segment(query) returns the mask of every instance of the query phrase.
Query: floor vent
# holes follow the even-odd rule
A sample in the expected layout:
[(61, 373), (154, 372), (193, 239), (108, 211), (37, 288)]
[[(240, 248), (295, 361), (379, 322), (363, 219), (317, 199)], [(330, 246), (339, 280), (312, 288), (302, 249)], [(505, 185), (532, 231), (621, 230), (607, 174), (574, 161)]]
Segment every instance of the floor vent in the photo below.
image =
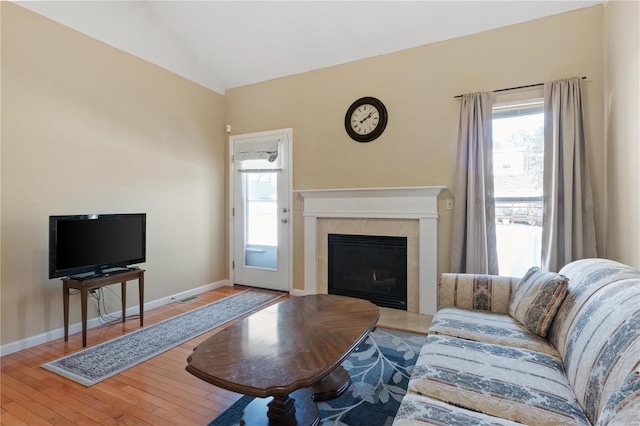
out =
[(191, 296), (181, 299), (175, 299), (174, 301), (177, 303), (186, 303), (195, 300), (199, 298), (198, 296)]

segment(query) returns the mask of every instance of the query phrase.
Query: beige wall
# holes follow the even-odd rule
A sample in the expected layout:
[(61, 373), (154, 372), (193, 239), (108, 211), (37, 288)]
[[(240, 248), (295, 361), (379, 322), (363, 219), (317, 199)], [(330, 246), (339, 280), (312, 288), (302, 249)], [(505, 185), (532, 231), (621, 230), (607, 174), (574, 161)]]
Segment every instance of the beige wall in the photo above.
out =
[[(228, 120), (237, 134), (287, 127), (293, 127), (294, 189), (415, 186), (443, 185), (453, 189), (459, 104), (452, 96), (462, 93), (497, 89), (575, 76), (589, 76), (583, 84), (590, 158), (596, 207), (598, 247), (603, 248), (603, 193), (604, 189), (603, 124), (602, 5), (535, 21), (293, 76), (228, 90), (226, 94)], [(383, 100), (390, 114), (386, 132), (378, 139), (366, 145), (349, 140), (344, 129), (344, 115), (351, 102), (363, 96), (373, 96)], [(448, 271), (451, 233), (451, 211), (444, 210), (444, 199), (451, 194), (445, 193), (440, 197), (439, 250), (439, 272)], [(303, 259), (303, 223), (301, 210), (295, 212), (294, 235), (294, 287), (302, 288), (304, 270)]]
[[(224, 123), (233, 124), (234, 134), (293, 127), (294, 189), (453, 185), (459, 103), (453, 95), (584, 75), (585, 102), (600, 254), (640, 267), (638, 209), (638, 18), (638, 3), (612, 1), (605, 8), (598, 6), (510, 27), (262, 83), (228, 90), (226, 98), (155, 66), (103, 44), (10, 3), (0, 2), (2, 30), (1, 165), (1, 345), (62, 327), (61, 281), (47, 279), (47, 216), (54, 214), (140, 212), (148, 213), (147, 302), (226, 278), (228, 262), (225, 213), (227, 136), (222, 133)], [(386, 103), (391, 118), (383, 136), (370, 144), (359, 144), (348, 139), (343, 124), (345, 110), (357, 97), (376, 96)], [(445, 192), (440, 199), (439, 273), (448, 270), (452, 213), (444, 209)], [(296, 289), (303, 286), (303, 239), (302, 210), (295, 211), (294, 238), (294, 276)], [(71, 322), (79, 322), (79, 300), (73, 298)], [(134, 285), (128, 304), (138, 304)], [(603, 142), (606, 111), (607, 147)], [(605, 187), (610, 209), (605, 212)]]
[[(61, 281), (48, 279), (48, 216), (58, 214), (146, 212), (147, 218), (146, 301), (151, 301), (224, 279), (224, 159), (224, 97), (156, 66), (120, 51), (8, 2), (2, 2), (2, 140), (1, 233), (2, 257), (1, 293), (2, 345), (63, 327)], [(79, 296), (72, 296), (71, 323), (80, 321)], [(130, 285), (129, 305), (138, 305), (136, 285)], [(107, 291), (108, 305), (118, 312), (118, 300)], [(89, 316), (97, 316), (94, 308)]]
[(605, 85), (606, 167), (607, 210), (606, 215), (606, 257), (640, 268), (640, 106), (640, 69), (639, 65), (640, 47), (640, 3), (636, 1), (615, 1), (608, 2), (605, 8)]

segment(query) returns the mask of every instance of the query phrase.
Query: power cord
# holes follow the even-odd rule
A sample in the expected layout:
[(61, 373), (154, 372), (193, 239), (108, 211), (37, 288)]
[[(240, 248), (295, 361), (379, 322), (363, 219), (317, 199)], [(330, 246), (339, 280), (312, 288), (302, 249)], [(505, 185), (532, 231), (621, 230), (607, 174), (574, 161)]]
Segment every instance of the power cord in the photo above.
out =
[(98, 314), (100, 322), (105, 324), (111, 322), (117, 321), (122, 319), (121, 315), (117, 317), (109, 313), (106, 307), (105, 299), (104, 294), (103, 287), (100, 288), (88, 290), (89, 292), (96, 301), (98, 309)]
[[(98, 311), (98, 319), (101, 324), (115, 324), (121, 322), (124, 312), (120, 315), (114, 315), (108, 312), (105, 300), (104, 287), (98, 287), (100, 288), (88, 290), (89, 294), (96, 300)], [(106, 287), (120, 302), (121, 306), (121, 297), (113, 289)], [(81, 294), (81, 290), (74, 290), (69, 292), (69, 295)], [(139, 313), (134, 315), (126, 316), (126, 318), (131, 319), (139, 318)]]

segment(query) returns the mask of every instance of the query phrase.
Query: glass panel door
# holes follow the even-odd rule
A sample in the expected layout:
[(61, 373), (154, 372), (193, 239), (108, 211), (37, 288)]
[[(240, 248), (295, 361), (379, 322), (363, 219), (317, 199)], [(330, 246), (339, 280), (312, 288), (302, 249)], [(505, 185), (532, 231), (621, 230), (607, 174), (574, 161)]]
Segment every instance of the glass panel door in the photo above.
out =
[(232, 154), (230, 185), (233, 210), (232, 243), (233, 247), (232, 269), (231, 274), (234, 284), (238, 284), (284, 291), (289, 291), (291, 287), (290, 256), (291, 234), (289, 204), (291, 200), (290, 146), (291, 142), (291, 129), (230, 136), (230, 150)]

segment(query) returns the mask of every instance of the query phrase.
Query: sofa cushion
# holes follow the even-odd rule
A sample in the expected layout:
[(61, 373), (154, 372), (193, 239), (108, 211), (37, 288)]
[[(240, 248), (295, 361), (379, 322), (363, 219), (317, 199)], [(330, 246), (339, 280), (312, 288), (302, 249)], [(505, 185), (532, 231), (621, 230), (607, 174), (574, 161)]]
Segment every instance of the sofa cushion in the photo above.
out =
[(503, 313), (508, 313), (509, 305), (512, 289), (519, 280), (518, 278), (492, 275), (448, 273), (443, 273), (438, 282), (438, 308), (447, 307), (458, 307), (468, 309), (480, 310)]
[(434, 399), (419, 395), (409, 393), (404, 397), (393, 422), (393, 426), (454, 425), (495, 426), (502, 425), (515, 426), (519, 425), (519, 423), (469, 410), (442, 402)]
[(484, 343), (440, 335), (429, 335), (412, 373), (408, 389), (409, 393), (415, 393), (471, 410), (527, 424), (589, 424), (568, 383), (561, 364), (555, 357), (529, 350)]
[(509, 308), (509, 314), (534, 333), (540, 336), (545, 337), (555, 315), (566, 295), (567, 287), (567, 278), (555, 273), (543, 270), (537, 267), (531, 267), (516, 286), (511, 296)]
[(640, 422), (640, 371), (634, 371), (627, 377), (622, 385), (616, 391), (611, 394), (602, 411), (598, 419), (597, 426), (616, 425), (629, 425)]
[(557, 350), (545, 339), (531, 332), (518, 321), (506, 314), (495, 313), (484, 311), (470, 310), (459, 308), (441, 308), (435, 314), (428, 334), (440, 334), (482, 342), (522, 348), (541, 352), (555, 357), (560, 360)]

